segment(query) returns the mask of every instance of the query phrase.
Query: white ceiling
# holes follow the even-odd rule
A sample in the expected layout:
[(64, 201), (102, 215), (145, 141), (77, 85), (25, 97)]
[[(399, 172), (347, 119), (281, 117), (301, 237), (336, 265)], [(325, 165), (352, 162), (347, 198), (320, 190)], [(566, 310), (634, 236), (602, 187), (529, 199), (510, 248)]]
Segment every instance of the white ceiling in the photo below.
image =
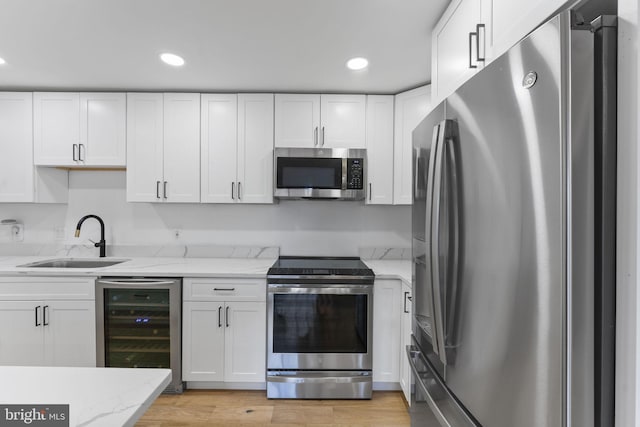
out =
[[(431, 81), (431, 30), (450, 0), (0, 0), (0, 56), (8, 62), (0, 67), (0, 90), (155, 90), (178, 91), (251, 91), (396, 93)], [(181, 68), (172, 68), (160, 62), (158, 55), (166, 50), (183, 56), (187, 63)], [(366, 56), (371, 64), (366, 71), (354, 72), (346, 69), (345, 62), (353, 56)]]

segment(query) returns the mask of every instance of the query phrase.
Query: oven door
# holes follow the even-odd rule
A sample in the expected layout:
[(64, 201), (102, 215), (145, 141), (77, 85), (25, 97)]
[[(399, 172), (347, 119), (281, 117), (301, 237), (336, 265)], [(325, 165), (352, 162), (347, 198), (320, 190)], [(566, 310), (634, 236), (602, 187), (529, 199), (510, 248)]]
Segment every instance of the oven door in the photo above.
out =
[(267, 368), (273, 370), (372, 370), (372, 325), (373, 289), (372, 285), (348, 284), (287, 284), (269, 283), (268, 288), (268, 353)]

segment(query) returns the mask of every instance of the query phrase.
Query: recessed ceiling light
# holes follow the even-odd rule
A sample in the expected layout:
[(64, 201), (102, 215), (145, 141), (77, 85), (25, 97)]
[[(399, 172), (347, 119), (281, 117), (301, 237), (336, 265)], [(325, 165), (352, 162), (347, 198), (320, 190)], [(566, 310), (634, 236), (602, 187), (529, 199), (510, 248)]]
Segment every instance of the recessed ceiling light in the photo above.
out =
[(366, 58), (360, 57), (356, 57), (347, 61), (347, 67), (352, 70), (361, 70), (367, 67), (368, 65), (368, 61)]
[(183, 58), (177, 55), (170, 53), (164, 53), (160, 55), (161, 60), (167, 64), (174, 66), (180, 66), (184, 65), (185, 62)]
[(2, 58), (0, 56), (0, 65), (6, 64), (6, 61)]

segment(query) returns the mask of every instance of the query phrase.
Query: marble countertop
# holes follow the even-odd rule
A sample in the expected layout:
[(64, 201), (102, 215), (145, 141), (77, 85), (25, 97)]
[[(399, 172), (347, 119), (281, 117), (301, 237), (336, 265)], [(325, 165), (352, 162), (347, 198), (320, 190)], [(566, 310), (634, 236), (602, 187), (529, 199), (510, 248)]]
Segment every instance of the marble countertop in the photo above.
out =
[(225, 277), (264, 278), (268, 270), (275, 261), (275, 258), (190, 258), (168, 257), (143, 257), (127, 258), (116, 257), (112, 259), (128, 259), (125, 262), (111, 266), (95, 268), (53, 268), (19, 267), (21, 265), (49, 259), (64, 258), (60, 257), (27, 256), (23, 257), (9, 256), (0, 257), (0, 275), (7, 276), (23, 275), (38, 276), (135, 276), (158, 277)]
[[(0, 276), (68, 276), (91, 277), (120, 276), (171, 277), (220, 277), (265, 278), (268, 270), (275, 261), (275, 258), (193, 258), (171, 257), (134, 257), (130, 258), (116, 257), (108, 257), (103, 259), (128, 259), (124, 262), (113, 266), (94, 268), (52, 268), (18, 267), (22, 265), (50, 259), (65, 258), (52, 256), (0, 256)], [(399, 279), (411, 285), (411, 260), (362, 260), (372, 269), (378, 278)]]
[[(69, 425), (99, 427), (133, 426), (170, 382), (171, 378), (171, 369), (87, 368), (53, 367), (18, 367), (0, 366), (0, 376), (3, 386), (0, 390), (0, 424), (6, 415), (3, 406), (16, 404), (28, 410), (30, 406), (69, 404)], [(40, 425), (34, 422), (30, 425)]]
[(399, 279), (411, 286), (412, 280), (412, 261), (408, 260), (393, 260), (389, 259), (369, 260), (363, 260), (374, 272), (376, 278), (387, 279)]

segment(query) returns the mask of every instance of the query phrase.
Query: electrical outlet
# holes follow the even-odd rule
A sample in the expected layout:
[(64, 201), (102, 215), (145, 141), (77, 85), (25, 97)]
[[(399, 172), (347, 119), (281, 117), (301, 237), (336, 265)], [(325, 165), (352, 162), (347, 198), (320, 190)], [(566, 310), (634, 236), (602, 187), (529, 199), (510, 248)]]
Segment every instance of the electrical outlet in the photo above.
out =
[(24, 239), (24, 225), (22, 224), (15, 224), (11, 226), (11, 229), (12, 241), (17, 242), (22, 242)]
[(56, 241), (60, 241), (64, 240), (65, 236), (65, 227), (63, 226), (55, 226), (54, 229), (54, 237)]

